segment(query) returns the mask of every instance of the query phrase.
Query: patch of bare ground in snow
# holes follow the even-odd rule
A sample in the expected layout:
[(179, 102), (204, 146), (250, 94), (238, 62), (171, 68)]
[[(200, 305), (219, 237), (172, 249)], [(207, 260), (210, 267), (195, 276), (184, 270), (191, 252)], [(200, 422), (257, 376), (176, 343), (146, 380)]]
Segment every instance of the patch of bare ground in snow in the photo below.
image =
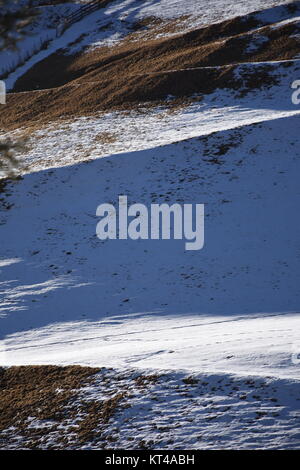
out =
[[(242, 93), (276, 84), (276, 78), (272, 72), (274, 67), (268, 65), (254, 66), (248, 63), (256, 62), (279, 61), (295, 58), (299, 52), (299, 40), (296, 36), (300, 29), (297, 21), (273, 27), (269, 24), (263, 23), (256, 14), (240, 17), (169, 37), (132, 41), (126, 40), (114, 46), (99, 47), (69, 56), (62, 50), (39, 62), (17, 81), (13, 93), (8, 95), (7, 112), (0, 116), (0, 125), (2, 129), (15, 129), (28, 123), (42, 125), (59, 119), (87, 115), (100, 111), (137, 108), (141, 103), (146, 103), (150, 106), (156, 105), (172, 94), (184, 107), (194, 94), (199, 96), (211, 93), (217, 89), (235, 89)], [(239, 63), (246, 64), (239, 77), (235, 72)]]
[(212, 375), (179, 373), (146, 373), (130, 370), (121, 372), (113, 369), (94, 369), (76, 366), (64, 367), (46, 366), (1, 368), (0, 393), (1, 397), (0, 448), (5, 449), (138, 449), (271, 448), (296, 448), (300, 442), (298, 405), (300, 400), (298, 382), (287, 382), (269, 378), (242, 378), (226, 375)]
[[(70, 438), (82, 444), (94, 437), (95, 429), (99, 423), (107, 423), (125, 394), (120, 392), (111, 397), (104, 400), (86, 402), (79, 397), (81, 389), (91, 384), (99, 370), (94, 368), (74, 366), (65, 367), (49, 366), (28, 366), (26, 367), (13, 367), (8, 369), (0, 368), (0, 447), (4, 448), (12, 442), (22, 441), (21, 447), (34, 449), (42, 447), (44, 441), (53, 440), (53, 445), (58, 446), (67, 444)], [(61, 427), (70, 434), (69, 438), (64, 432), (60, 432)]]
[[(69, 85), (42, 91), (13, 94), (8, 95), (7, 116), (0, 116), (0, 124), (3, 130), (10, 130), (25, 127), (29, 122), (41, 127), (53, 121), (91, 115), (99, 111), (136, 109), (140, 107), (155, 107), (161, 104), (165, 104), (164, 100), (169, 95), (174, 95), (176, 99), (167, 103), (171, 108), (173, 103), (176, 109), (190, 104), (193, 100), (191, 96), (195, 94), (200, 95), (211, 93), (217, 89), (226, 89), (230, 88), (237, 90), (239, 94), (245, 94), (254, 89), (276, 85), (278, 80), (273, 66), (266, 65), (259, 67), (246, 68), (241, 76), (235, 75), (235, 66), (227, 66), (220, 68), (183, 70), (171, 72), (164, 72), (139, 76), (127, 77), (121, 74), (113, 82), (109, 80), (77, 86)], [(199, 102), (201, 95), (194, 98)]]

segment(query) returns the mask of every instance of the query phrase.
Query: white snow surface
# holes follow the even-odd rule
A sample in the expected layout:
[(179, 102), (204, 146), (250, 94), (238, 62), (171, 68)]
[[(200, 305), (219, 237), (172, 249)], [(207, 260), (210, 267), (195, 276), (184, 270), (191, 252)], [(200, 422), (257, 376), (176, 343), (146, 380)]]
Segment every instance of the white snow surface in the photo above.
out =
[[(195, 137), (204, 136), (214, 133), (281, 118), (287, 118), (299, 115), (299, 108), (292, 103), (291, 97), (293, 90), (291, 86), (296, 77), (300, 75), (300, 60), (290, 61), (254, 63), (247, 63), (236, 66), (235, 73), (236, 77), (242, 77), (250, 71), (266, 68), (269, 75), (278, 81), (278, 85), (248, 92), (245, 96), (228, 89), (218, 90), (207, 96), (194, 97), (193, 103), (178, 110), (170, 111), (169, 105), (174, 97), (169, 96), (165, 105), (150, 110), (141, 103), (139, 109), (123, 112), (105, 112), (52, 123), (26, 136), (28, 140), (26, 154), (20, 155), (28, 173), (31, 172), (78, 163), (108, 156), (113, 154), (150, 149), (158, 146), (171, 144)], [(11, 133), (2, 133), (1, 137), (5, 138), (14, 135), (18, 137), (25, 129), (21, 129)]]
[[(232, 374), (243, 376), (270, 376), (282, 378), (300, 379), (298, 358), (300, 318), (299, 314), (290, 312), (283, 313), (236, 315), (226, 315), (188, 314), (168, 315), (158, 311), (109, 317), (101, 321), (83, 321), (60, 323), (23, 333), (9, 335), (3, 345), (3, 361), (5, 365), (58, 364), (66, 365), (73, 364), (112, 367), (122, 370), (133, 367), (143, 370), (181, 370), (197, 372)], [(49, 292), (44, 286), (36, 286), (28, 295), (40, 295)]]
[[(193, 17), (202, 16), (202, 24), (208, 24), (237, 16), (242, 16), (254, 11), (261, 10), (290, 3), (289, 0), (284, 1), (266, 0), (250, 0), (246, 2), (243, 0), (239, 0), (232, 2), (224, 2), (224, 0), (212, 0), (208, 2), (204, 0), (189, 0), (187, 3), (180, 0), (146, 0), (142, 2), (138, 0), (117, 0), (107, 6), (107, 14), (117, 14), (123, 19), (133, 16), (140, 18), (152, 16), (169, 19), (176, 18), (181, 16), (190, 15)], [(274, 21), (278, 21), (278, 15), (276, 11), (273, 15)], [(269, 11), (266, 13), (269, 18)]]
[[(84, 399), (97, 399), (102, 390), (103, 395), (119, 390), (129, 394), (131, 398), (125, 400), (125, 407), (117, 413), (114, 419), (104, 431), (105, 436), (114, 436), (108, 447), (115, 449), (139, 449), (143, 446), (152, 449), (258, 449), (299, 449), (299, 382), (292, 380), (282, 380), (267, 378), (245, 377), (235, 377), (222, 374), (194, 374), (189, 377), (181, 372), (170, 372), (159, 375), (157, 381), (152, 382), (145, 377), (145, 386), (138, 388), (133, 380), (138, 374), (103, 370), (93, 385), (83, 392)], [(86, 449), (101, 448), (101, 442), (85, 445)], [(105, 384), (110, 384), (103, 387), (103, 378), (107, 378)]]
[[(0, 305), (2, 344), (1, 362), (5, 365), (20, 364), (83, 364), (122, 368), (179, 369), (299, 379), (299, 224), (295, 216), (299, 203), (298, 173), (299, 169), (299, 109), (291, 103), (290, 82), (300, 66), (296, 63), (288, 67), (276, 65), (281, 80), (278, 85), (261, 91), (254, 91), (237, 101), (233, 94), (217, 91), (205, 101), (170, 115), (164, 110), (129, 116), (110, 114), (96, 118), (78, 119), (65, 128), (59, 127), (41, 134), (29, 155), (33, 172), (7, 188), (6, 203), (13, 206), (2, 212), (1, 240), (2, 276), (2, 300)], [(95, 235), (97, 206), (105, 201), (116, 204), (120, 194), (128, 195), (129, 203), (140, 202), (148, 206), (153, 202), (205, 203), (205, 248), (198, 252), (186, 252), (184, 241), (99, 241)], [(127, 144), (122, 153), (110, 154), (93, 142), (94, 155), (87, 144), (98, 131), (116, 133), (116, 149), (121, 152), (122, 145)], [(86, 162), (86, 151), (93, 160)], [(47, 157), (41, 161), (43, 147)]]

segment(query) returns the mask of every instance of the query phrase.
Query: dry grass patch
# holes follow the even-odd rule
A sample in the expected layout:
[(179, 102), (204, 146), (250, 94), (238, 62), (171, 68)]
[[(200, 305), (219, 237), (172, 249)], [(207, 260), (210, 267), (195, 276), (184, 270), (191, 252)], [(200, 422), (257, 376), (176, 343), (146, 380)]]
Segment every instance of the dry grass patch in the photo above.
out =
[(108, 423), (110, 419), (120, 407), (121, 403), (127, 396), (126, 392), (120, 392), (108, 399), (101, 402), (80, 402), (85, 416), (78, 424), (76, 431), (78, 442), (82, 444), (93, 441), (96, 439), (101, 439), (104, 425)]
[[(131, 41), (126, 40), (114, 46), (101, 47), (74, 55), (66, 55), (61, 51), (52, 55), (38, 63), (17, 81), (15, 88), (16, 93), (8, 94), (6, 114), (0, 116), (0, 125), (4, 129), (15, 129), (21, 126), (26, 127), (29, 121), (33, 126), (41, 126), (52, 121), (90, 115), (100, 111), (134, 109), (161, 104), (170, 95), (181, 101), (180, 106), (185, 105), (192, 96), (197, 95), (197, 99), (218, 89), (231, 89), (239, 91), (241, 96), (252, 90), (270, 86), (277, 83), (273, 75), (274, 67), (259, 67), (248, 66), (243, 71), (243, 77), (235, 77), (234, 68), (237, 63), (292, 59), (299, 54), (299, 40), (294, 37), (298, 27), (297, 24), (286, 25), (275, 29), (258, 21), (255, 14), (222, 22), (169, 37)], [(150, 17), (142, 20), (138, 26), (152, 32), (152, 23), (159, 23), (159, 19)], [(171, 107), (176, 103), (168, 100), (167, 105)], [(100, 136), (98, 141), (106, 140), (105, 136)], [(251, 48), (252, 40), (255, 47)], [(265, 39), (260, 42), (260, 36)], [(163, 23), (155, 26), (160, 27)]]
[(0, 449), (79, 449), (88, 444), (92, 444), (97, 447), (108, 446), (117, 439), (117, 435), (108, 427), (115, 414), (123, 409), (130, 407), (131, 389), (132, 384), (136, 387), (147, 387), (155, 384), (158, 379), (157, 375), (133, 377), (129, 371), (128, 375), (119, 375), (110, 370), (76, 366), (61, 367), (55, 366), (25, 366), (21, 367), (0, 368)]
[[(36, 125), (41, 125), (60, 120), (62, 115), (67, 119), (75, 118), (79, 116), (92, 116), (99, 111), (128, 110), (146, 109), (162, 105), (172, 108), (173, 102), (176, 109), (189, 104), (194, 100), (199, 101), (203, 95), (211, 93), (218, 89), (232, 89), (241, 94), (245, 94), (252, 90), (274, 85), (278, 82), (272, 66), (253, 67), (246, 69), (239, 76), (235, 76), (235, 66), (226, 66), (219, 68), (191, 69), (167, 72), (150, 73), (143, 76), (132, 77), (120, 76), (113, 81), (107, 80), (95, 83), (87, 83), (81, 87), (66, 86), (44, 91), (38, 94), (32, 92), (8, 95), (7, 107), (9, 112), (5, 117), (0, 116), (1, 125), (9, 129), (15, 129), (25, 124), (29, 120)], [(172, 95), (177, 99), (165, 101), (166, 97)], [(47, 108), (43, 107), (47, 102)]]
[(38, 419), (43, 420), (47, 420), (60, 421), (63, 416), (65, 411), (64, 407), (82, 385), (87, 383), (98, 370), (97, 369), (74, 366), (67, 367), (45, 366), (26, 366), (22, 367), (13, 367), (6, 369), (0, 368), (0, 430), (2, 431), (10, 426), (16, 426), (21, 429), (25, 428), (28, 417), (34, 416)]
[[(0, 446), (11, 443), (17, 434), (24, 439), (24, 447), (37, 448), (41, 445), (45, 435), (57, 431), (60, 424), (75, 417), (76, 411), (72, 405), (78, 394), (81, 387), (91, 382), (98, 369), (75, 366), (64, 367), (50, 366), (26, 366), (22, 367), (0, 368)], [(32, 429), (29, 424), (32, 419), (37, 420), (41, 424)], [(59, 442), (63, 436), (59, 436), (57, 441)], [(7, 429), (14, 429), (7, 434)]]
[(156, 384), (161, 376), (160, 376), (156, 374), (151, 374), (153, 375), (141, 375), (137, 377), (134, 379), (137, 386), (140, 387), (145, 387), (151, 385)]
[(116, 134), (108, 132), (104, 132), (97, 134), (95, 137), (95, 141), (101, 144), (110, 144), (115, 143), (118, 139)]

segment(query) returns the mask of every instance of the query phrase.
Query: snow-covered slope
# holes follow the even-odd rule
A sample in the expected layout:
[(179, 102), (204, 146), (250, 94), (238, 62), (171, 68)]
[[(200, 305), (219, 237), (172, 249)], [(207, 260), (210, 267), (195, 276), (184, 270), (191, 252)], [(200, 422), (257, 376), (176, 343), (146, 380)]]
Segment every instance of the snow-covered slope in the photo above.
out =
[[(128, 361), (131, 365), (179, 367), (259, 373), (266, 369), (270, 375), (299, 375), (299, 366), (292, 364), (292, 351), (298, 336), (299, 278), (299, 224), (295, 216), (299, 202), (298, 170), (299, 115), (288, 119), (275, 119), (262, 123), (138, 152), (126, 153), (64, 168), (33, 173), (7, 188), (6, 203), (13, 206), (3, 214), (1, 233), (2, 258), (7, 260), (2, 269), (4, 275), (1, 328), (5, 354), (2, 358), (4, 363), (77, 363), (123, 365)], [(129, 203), (176, 202), (204, 203), (206, 207), (205, 248), (198, 253), (186, 252), (183, 241), (99, 241), (95, 234), (97, 205), (106, 202), (116, 203), (119, 194), (129, 195)], [(211, 329), (214, 340), (207, 343), (207, 328)], [(152, 340), (144, 340), (150, 329)], [(220, 316), (224, 316), (224, 325), (220, 324)], [(219, 347), (214, 346), (223, 338)]]
[[(160, 31), (158, 28), (156, 37), (172, 35), (184, 30), (191, 30), (197, 27), (208, 25), (238, 16), (243, 16), (255, 11), (271, 8), (271, 12), (267, 12), (263, 19), (267, 18), (272, 22), (278, 22), (286, 19), (286, 12), (280, 6), (290, 4), (289, 0), (278, 1), (270, 0), (252, 0), (248, 1), (240, 0), (233, 2), (224, 2), (224, 0), (213, 0), (208, 2), (205, 0), (191, 0), (187, 1), (175, 0), (148, 0), (141, 2), (138, 0), (116, 0), (111, 2), (100, 15), (106, 21), (100, 29), (93, 26), (92, 15), (89, 22), (89, 27), (85, 32), (84, 37), (74, 46), (69, 47), (67, 52), (72, 53), (82, 49), (82, 47), (94, 47), (114, 44), (132, 32), (132, 28), (140, 21), (145, 19), (156, 24), (158, 19), (163, 25), (170, 25), (175, 24), (177, 28), (164, 28)], [(278, 10), (274, 13), (273, 6), (279, 6)], [(101, 20), (99, 25), (102, 26)]]
[(26, 168), (25, 172), (30, 172), (73, 164), (114, 154), (148, 149), (218, 132), (276, 119), (300, 115), (299, 108), (292, 103), (292, 84), (296, 77), (300, 76), (300, 59), (295, 61), (243, 64), (236, 67), (234, 75), (241, 78), (242, 84), (249, 73), (255, 74), (255, 70), (259, 74), (263, 70), (267, 79), (276, 82), (276, 86), (262, 85), (260, 89), (218, 89), (213, 93), (204, 97), (195, 95), (190, 105), (180, 105), (178, 109), (170, 109), (167, 103), (171, 103), (174, 97), (170, 96), (165, 105), (150, 108), (141, 104), (138, 108), (129, 111), (99, 112), (92, 115), (57, 121), (40, 127), (33, 122), (33, 129), (24, 127), (13, 132), (3, 133), (3, 136), (27, 137), (27, 151), (20, 153), (19, 157)]
[[(299, 110), (291, 101), (291, 84), (299, 72), (298, 60), (271, 64), (245, 64), (236, 68), (234, 75), (243, 77), (248, 69), (268, 67), (268, 75), (276, 85), (262, 86), (261, 90), (217, 90), (198, 103), (170, 112), (165, 108), (126, 113), (108, 113), (55, 124), (33, 133), (24, 161), (30, 173), (20, 181), (8, 185), (4, 191), (1, 236), (2, 275), (1, 332), (3, 343), (2, 363), (6, 364), (55, 363), (74, 363), (123, 366), (127, 363), (145, 367), (162, 367), (258, 374), (266, 372), (276, 376), (298, 376), (299, 370), (292, 360), (293, 350), (297, 349), (299, 298), (299, 249), (297, 245), (299, 225), (295, 216), (299, 202), (298, 181)], [(185, 252), (184, 241), (99, 241), (96, 237), (96, 208), (100, 203), (116, 202), (120, 194), (128, 195), (129, 203), (179, 202), (204, 203), (206, 207), (205, 248), (198, 253)], [(132, 14), (126, 2), (115, 2), (110, 8)], [(155, 6), (169, 15), (162, 1)], [(270, 16), (270, 21), (279, 21), (276, 11)], [(149, 331), (155, 333), (155, 339), (146, 339)], [(206, 341), (209, 330), (214, 340)], [(241, 339), (245, 335), (247, 346)]]
[[(66, 446), (85, 449), (106, 447), (123, 448), (299, 448), (299, 366), (300, 334), (299, 249), (300, 227), (298, 216), (300, 199), (299, 178), (299, 130), (300, 108), (291, 102), (292, 83), (300, 77), (299, 59), (237, 64), (228, 82), (208, 93), (194, 94), (171, 108), (175, 96), (166, 96), (164, 104), (148, 106), (140, 102), (128, 109), (75, 114), (46, 124), (36, 119), (20, 126), (12, 135), (28, 136), (26, 153), (19, 155), (26, 167), (22, 179), (1, 185), (0, 247), (0, 365), (75, 364), (115, 368), (101, 371), (96, 382), (82, 390), (82, 400), (102, 400), (124, 391), (124, 406), (107, 425), (101, 438), (74, 445), (69, 421), (40, 441), (40, 448), (61, 444), (62, 433), (68, 435)], [(100, 240), (96, 237), (97, 205), (104, 203), (117, 204), (119, 195), (127, 195), (129, 203), (205, 204), (205, 244), (201, 251), (185, 251), (185, 240)], [(189, 28), (273, 5), (279, 2), (211, 2), (153, 1), (117, 0), (95, 14), (102, 25), (103, 15), (111, 15), (112, 23), (105, 30), (95, 31), (94, 26), (81, 38), (80, 29), (91, 17), (69, 29), (51, 50), (77, 42), (66, 53), (71, 54), (77, 46), (98, 46), (108, 41), (117, 42), (131, 30), (128, 25), (149, 15), (168, 20), (191, 14)], [(273, 24), (290, 20), (277, 8), (259, 14)], [(136, 387), (136, 370), (152, 372), (145, 389)], [(22, 437), (8, 429), (3, 439), (14, 448), (21, 445)], [(14, 102), (40, 95), (42, 104), (48, 96), (36, 91), (13, 94)], [(53, 423), (40, 421), (32, 415), (29, 423), (33, 430), (51, 427)], [(54, 92), (61, 95), (72, 89), (61, 86)], [(26, 69), (11, 77), (13, 83)], [(123, 24), (124, 30), (116, 33), (117, 24)], [(208, 67), (222, 73), (223, 67)]]
[[(299, 414), (296, 410), (299, 402), (298, 382), (293, 380), (281, 380), (269, 378), (237, 377), (221, 374), (186, 374), (178, 371), (164, 373), (156, 372), (151, 374), (133, 370), (121, 371), (104, 368), (100, 370), (71, 366), (64, 368), (51, 366), (31, 367), (1, 369), (2, 386), (4, 381), (5, 389), (0, 392), (3, 404), (0, 425), (8, 418), (11, 426), (0, 433), (0, 449), (38, 450), (100, 450), (104, 449), (151, 450), (155, 452), (157, 465), (160, 459), (157, 450), (237, 449), (297, 449), (299, 442)], [(5, 406), (12, 404), (9, 396), (13, 396), (13, 406)]]

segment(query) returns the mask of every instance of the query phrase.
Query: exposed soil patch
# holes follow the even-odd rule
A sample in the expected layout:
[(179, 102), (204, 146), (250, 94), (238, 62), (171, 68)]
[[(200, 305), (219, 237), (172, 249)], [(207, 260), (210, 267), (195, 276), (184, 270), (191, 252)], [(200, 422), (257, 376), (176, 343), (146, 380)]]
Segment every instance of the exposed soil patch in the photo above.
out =
[(25, 431), (26, 421), (30, 416), (36, 416), (38, 419), (58, 421), (62, 418), (65, 406), (74, 395), (76, 390), (90, 379), (97, 371), (97, 369), (85, 368), (74, 366), (68, 367), (44, 366), (30, 366), (26, 367), (13, 367), (8, 369), (0, 368), (0, 432), (10, 426), (15, 426)]
[[(12, 129), (27, 125), (27, 121), (39, 125), (58, 119), (91, 114), (97, 111), (112, 109), (130, 109), (144, 103), (155, 105), (171, 95), (181, 100), (183, 105), (193, 94), (202, 95), (210, 93), (217, 89), (231, 88), (244, 94), (251, 90), (274, 84), (276, 80), (267, 66), (259, 68), (251, 66), (245, 69), (243, 78), (236, 78), (233, 66), (240, 63), (292, 59), (299, 53), (299, 41), (294, 35), (299, 32), (298, 24), (294, 23), (275, 28), (265, 25), (254, 14), (229, 20), (172, 37), (132, 42), (125, 41), (113, 47), (103, 47), (75, 55), (65, 55), (64, 51), (54, 54), (37, 64), (17, 81), (14, 91), (27, 93), (8, 94), (7, 113), (0, 116), (0, 126), (4, 129)], [(153, 18), (146, 18), (136, 27), (143, 28), (158, 20)]]
[(76, 449), (89, 443), (96, 443), (101, 448), (102, 444), (109, 447), (116, 438), (111, 430), (107, 432), (109, 423), (116, 413), (131, 406), (129, 401), (135, 389), (150, 388), (158, 382), (160, 375), (147, 376), (134, 374), (129, 371), (121, 375), (111, 369), (100, 369), (76, 366), (61, 367), (55, 366), (24, 366), (22, 367), (0, 368), (0, 448), (47, 449)]
[[(33, 449), (40, 448), (45, 440), (51, 436), (52, 444), (46, 448), (65, 446), (71, 441), (79, 445), (91, 440), (102, 435), (102, 428), (110, 419), (116, 411), (126, 394), (125, 392), (119, 392), (107, 399), (92, 400), (86, 401), (82, 399), (80, 393), (83, 388), (92, 384), (100, 369), (75, 366), (64, 367), (50, 366), (27, 366), (23, 367), (0, 368), (0, 446), (10, 445), (15, 438), (20, 438), (23, 442), (22, 447)], [(60, 427), (64, 428), (65, 432), (59, 432)], [(105, 380), (104, 375), (100, 380)]]
[[(217, 375), (213, 376), (177, 373), (160, 373), (148, 375), (139, 371), (83, 368), (75, 366), (69, 367), (42, 366), (38, 367), (16, 367), (0, 370), (1, 425), (0, 432), (0, 449), (65, 450), (75, 450), (126, 449), (130, 450), (187, 448), (200, 449), (209, 447), (214, 449), (239, 448), (297, 448), (297, 416), (298, 384), (289, 384), (262, 378), (250, 379)], [(221, 430), (222, 440), (216, 439), (216, 429)], [(272, 430), (261, 421), (265, 419), (272, 424)]]
[(157, 382), (159, 379), (159, 375), (155, 374), (151, 374), (153, 375), (141, 375), (135, 378), (135, 382), (137, 386), (142, 387), (144, 387), (152, 383), (153, 384), (157, 383)]
[(145, 17), (137, 21), (133, 24), (132, 29), (135, 31), (146, 30), (150, 28), (153, 28), (153, 26), (160, 25), (163, 21), (162, 19), (154, 16), (148, 16), (150, 17)]
[[(42, 126), (50, 122), (75, 117), (92, 115), (96, 112), (108, 110), (124, 110), (147, 106), (156, 106), (165, 102), (166, 97), (171, 95), (175, 97), (174, 104), (176, 108), (191, 103), (191, 95), (198, 95), (195, 98), (198, 102), (202, 95), (211, 93), (217, 89), (232, 89), (238, 91), (239, 96), (247, 93), (252, 90), (273, 85), (279, 82), (272, 66), (266, 66), (246, 68), (242, 74), (234, 75), (235, 66), (228, 66), (220, 68), (192, 69), (133, 76), (120, 75), (113, 80), (109, 80), (77, 86), (67, 85), (57, 88), (35, 92), (12, 94), (8, 95), (7, 106), (8, 114), (0, 116), (0, 124), (3, 129), (14, 129), (24, 126), (28, 123)], [(172, 100), (168, 100), (168, 105), (172, 107)]]
[(131, 28), (133, 32), (127, 35), (123, 40), (124, 44), (131, 41), (152, 40), (157, 38), (160, 36), (166, 36), (177, 35), (181, 32), (193, 29), (189, 24), (192, 19), (191, 15), (184, 15), (174, 19), (168, 20), (157, 17), (152, 16), (143, 18), (134, 23)]
[(64, 54), (63, 51), (52, 55), (34, 66), (31, 70), (18, 80), (13, 91), (26, 91), (46, 89), (57, 87), (76, 81), (76, 83), (84, 83), (107, 80), (114, 81), (122, 74), (128, 76), (137, 75), (141, 76), (147, 73), (183, 69), (194, 67), (226, 65), (241, 61), (242, 52), (241, 41), (246, 44), (246, 39), (236, 38), (239, 42), (239, 47), (233, 48), (233, 44), (229, 40), (258, 26), (257, 20), (250, 19), (246, 21), (238, 19), (195, 30), (175, 37), (129, 43), (125, 42), (113, 47), (107, 47), (97, 48), (91, 51), (73, 56)]
[[(101, 439), (103, 430), (102, 429), (103, 424), (107, 424), (116, 411), (116, 410), (120, 405), (122, 401), (127, 395), (125, 392), (120, 392), (108, 399), (102, 402), (93, 401), (89, 403), (82, 401), (81, 404), (82, 409), (85, 415), (83, 419), (79, 421), (76, 431), (78, 443), (81, 444), (92, 441), (96, 439)], [(108, 441), (112, 438), (110, 435)]]
[(108, 132), (104, 132), (97, 134), (95, 137), (95, 141), (101, 144), (109, 144), (113, 143), (117, 141), (117, 137), (115, 134)]
[[(250, 16), (229, 20), (203, 28), (197, 29), (174, 37), (129, 43), (125, 41), (115, 46), (99, 47), (81, 54), (71, 55), (66, 55), (61, 51), (45, 59), (37, 64), (16, 82), (14, 91), (29, 91), (58, 87), (72, 82), (81, 83), (95, 82), (107, 80), (113, 81), (121, 74), (128, 76), (138, 75), (142, 76), (147, 73), (167, 71), (199, 67), (231, 65), (242, 62), (293, 59), (299, 52), (299, 41), (292, 36), (300, 32), (300, 28), (294, 23), (274, 29), (269, 26), (265, 26), (254, 17)], [(246, 51), (252, 41), (256, 42), (259, 35), (267, 40), (257, 49)], [(156, 19), (146, 17), (141, 23), (148, 24)]]

